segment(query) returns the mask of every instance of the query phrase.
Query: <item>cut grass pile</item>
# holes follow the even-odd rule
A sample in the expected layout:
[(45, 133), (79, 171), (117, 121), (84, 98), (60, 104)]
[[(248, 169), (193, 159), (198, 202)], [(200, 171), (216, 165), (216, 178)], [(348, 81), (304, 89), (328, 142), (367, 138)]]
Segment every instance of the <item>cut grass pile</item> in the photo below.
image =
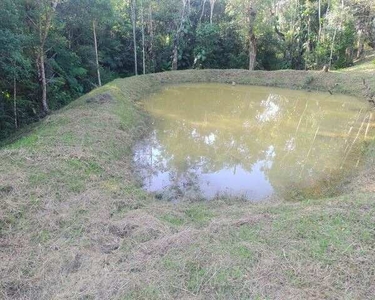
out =
[(142, 111), (139, 99), (159, 89), (163, 83), (204, 82), (208, 81), (229, 83), (265, 85), (339, 92), (358, 95), (362, 92), (362, 77), (375, 89), (375, 76), (367, 71), (337, 72), (328, 73), (299, 71), (252, 72), (233, 70), (204, 70), (163, 73), (117, 80), (81, 98), (38, 124), (0, 149), (0, 298), (7, 299), (372, 299), (375, 294), (375, 201), (371, 182), (360, 183), (372, 170), (371, 162), (375, 156), (370, 146), (367, 167), (347, 194), (333, 198), (295, 202), (250, 203), (231, 199), (220, 199), (209, 202), (170, 203), (158, 201), (143, 191), (132, 170), (132, 146), (149, 128), (148, 117)]

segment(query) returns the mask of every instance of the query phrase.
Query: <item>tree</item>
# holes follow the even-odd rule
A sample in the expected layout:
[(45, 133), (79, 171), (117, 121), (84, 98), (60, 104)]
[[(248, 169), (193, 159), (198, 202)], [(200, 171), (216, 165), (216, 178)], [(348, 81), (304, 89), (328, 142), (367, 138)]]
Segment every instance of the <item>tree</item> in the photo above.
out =
[(233, 16), (238, 24), (239, 27), (242, 27), (246, 37), (248, 48), (248, 70), (254, 70), (256, 66), (257, 48), (257, 30), (263, 30), (268, 26), (264, 26), (267, 19), (264, 15), (267, 11), (271, 11), (269, 5), (270, 3), (267, 1), (253, 0), (229, 0), (226, 9), (229, 15)]
[(149, 7), (148, 12), (149, 10), (148, 19), (148, 31), (150, 39), (149, 42), (149, 48), (150, 64), (150, 68), (151, 72), (154, 72), (155, 70), (155, 62), (154, 43), (154, 29), (153, 10), (153, 5), (152, 1), (149, 1)]
[(49, 109), (47, 95), (47, 84), (45, 60), (46, 60), (46, 51), (45, 47), (50, 30), (53, 24), (53, 20), (55, 13), (59, 0), (40, 0), (35, 2), (35, 7), (31, 7), (29, 11), (28, 17), (32, 24), (35, 32), (38, 37), (38, 43), (36, 53), (36, 63), (38, 70), (39, 81), (40, 81), (42, 92), (42, 97), (41, 102), (42, 106), (42, 110), (44, 114), (49, 114)]
[(249, 50), (249, 70), (253, 70), (255, 69), (257, 50), (257, 40), (254, 31), (255, 21), (257, 14), (257, 10), (252, 0), (249, 4), (247, 11), (248, 17), (248, 26)]
[[(4, 10), (0, 9), (0, 14), (4, 16), (9, 16), (8, 18), (4, 18), (1, 20), (5, 23), (0, 22), (0, 43), (2, 46), (0, 49), (0, 91), (5, 90), (4, 96), (10, 100), (10, 93), (7, 91), (12, 91), (13, 95), (12, 99), (13, 125), (16, 130), (19, 126), (18, 112), (17, 85), (18, 81), (30, 78), (31, 72), (31, 63), (25, 51), (26, 45), (28, 41), (27, 36), (24, 32), (24, 28), (20, 26), (23, 17), (20, 13), (20, 9), (19, 2), (7, 1), (4, 6), (10, 14), (7, 14)], [(6, 23), (7, 28), (3, 29)]]
[(131, 0), (131, 17), (132, 21), (133, 39), (134, 57), (134, 71), (135, 75), (138, 75), (138, 69), (137, 54), (137, 50), (136, 31), (136, 23), (137, 19), (136, 12), (136, 0)]
[(213, 22), (213, 16), (214, 8), (216, 1), (217, 0), (211, 0), (209, 1), (210, 3), (210, 24), (214, 23)]
[(98, 48), (97, 40), (96, 29), (96, 21), (94, 20), (92, 21), (93, 27), (94, 45), (95, 50), (96, 64), (97, 73), (98, 79), (98, 83), (99, 87), (102, 86), (101, 80), (100, 69), (99, 61)]
[(144, 20), (144, 12), (143, 1), (141, 0), (141, 25), (142, 43), (142, 60), (143, 74), (146, 74), (146, 64), (145, 47), (145, 37)]
[(179, 21), (180, 21), (177, 25), (176, 32), (174, 38), (173, 49), (172, 68), (172, 70), (177, 70), (178, 68), (178, 51), (179, 41), (181, 33), (184, 29), (185, 17), (186, 19), (187, 11), (187, 6), (188, 0), (182, 0), (182, 4)]
[[(81, 60), (82, 67), (79, 72), (84, 73), (93, 78), (87, 78), (87, 83), (90, 87), (101, 86), (103, 82), (102, 51), (102, 45), (108, 45), (107, 35), (108, 31), (106, 29), (107, 25), (113, 26), (114, 20), (114, 15), (112, 7), (108, 1), (102, 0), (69, 0), (62, 3), (59, 7), (58, 12), (59, 22), (63, 23), (64, 34), (67, 40), (70, 51), (76, 53)], [(107, 39), (107, 43), (101, 42)]]

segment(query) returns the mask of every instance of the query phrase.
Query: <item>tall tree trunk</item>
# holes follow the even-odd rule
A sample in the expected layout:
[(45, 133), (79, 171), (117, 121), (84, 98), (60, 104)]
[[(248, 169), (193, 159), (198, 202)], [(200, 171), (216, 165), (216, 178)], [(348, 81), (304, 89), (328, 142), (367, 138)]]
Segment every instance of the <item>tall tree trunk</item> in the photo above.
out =
[(191, 13), (191, 1), (190, 0), (186, 0), (187, 4), (187, 14), (190, 15)]
[(309, 14), (308, 19), (308, 26), (307, 41), (307, 49), (306, 47), (307, 52), (311, 52), (311, 17)]
[(358, 34), (357, 51), (356, 58), (359, 59), (363, 53), (364, 51), (364, 47), (363, 32), (361, 28), (359, 31), (358, 29)]
[(333, 56), (333, 53), (335, 42), (336, 37), (337, 33), (337, 28), (336, 26), (332, 40), (330, 53), (329, 66), (331, 68)]
[(178, 39), (176, 36), (174, 43), (173, 53), (172, 66), (171, 65), (172, 70), (177, 70), (178, 68)]
[(256, 39), (254, 34), (253, 33), (250, 37), (249, 46), (249, 70), (251, 71), (255, 69), (256, 63), (257, 50)]
[(51, 26), (53, 15), (55, 12), (59, 0), (53, 0), (46, 4), (42, 8), (44, 12), (44, 18), (40, 17), (38, 27), (40, 44), (39, 44), (37, 56), (37, 64), (39, 76), (39, 80), (41, 84), (42, 88), (42, 109), (44, 114), (48, 114), (49, 110), (47, 96), (47, 84), (45, 66), (45, 45)]
[(153, 45), (154, 39), (154, 32), (153, 21), (152, 6), (150, 2), (149, 7), (149, 26), (150, 42), (150, 46), (149, 50), (151, 63), (151, 72), (155, 72), (155, 58)]
[(210, 24), (214, 23), (213, 22), (213, 16), (214, 8), (216, 0), (210, 0)]
[(19, 128), (18, 127), (18, 123), (17, 110), (17, 84), (16, 77), (14, 77), (13, 90), (13, 98), (14, 104), (13, 102), (14, 117), (14, 121), (15, 129)]
[[(330, 57), (329, 62), (329, 66), (331, 69), (332, 64), (334, 48), (335, 43), (338, 29), (338, 27), (341, 28), (342, 26), (342, 17), (341, 15), (339, 24), (335, 26), (335, 29), (331, 44)], [(344, 11), (344, 0), (342, 0), (341, 3), (341, 9), (342, 9), (341, 13), (345, 12)]]
[(205, 5), (207, 0), (203, 0), (201, 13), (200, 16), (198, 24), (199, 23), (200, 25), (204, 14), (205, 9)]
[[(317, 45), (318, 47), (321, 41), (322, 30), (321, 13), (321, 0), (319, 0), (318, 3), (318, 14), (319, 28), (317, 41)], [(319, 55), (317, 55), (316, 58), (315, 62), (318, 67), (319, 63)]]
[(321, 19), (321, 0), (319, 0), (318, 3), (318, 13), (319, 25), (318, 40), (319, 42), (320, 40), (322, 28)]
[(179, 39), (180, 33), (183, 28), (183, 25), (185, 17), (185, 12), (186, 8), (187, 0), (182, 0), (183, 5), (179, 27), (177, 28), (176, 33), (174, 39), (173, 55), (172, 62), (172, 70), (177, 70), (178, 68), (178, 49)]
[(44, 48), (42, 45), (39, 50), (37, 61), (39, 77), (39, 80), (41, 84), (42, 90), (42, 110), (44, 114), (48, 114), (49, 112), (49, 108), (47, 98), (47, 84), (45, 68), (45, 53)]
[(256, 38), (254, 32), (254, 25), (257, 14), (257, 12), (252, 3), (250, 3), (250, 5), (248, 9), (248, 28), (249, 48), (249, 70), (254, 70), (256, 65), (257, 47), (256, 42)]
[[(322, 29), (321, 36), (322, 42), (325, 42), (326, 38), (326, 29), (324, 25), (324, 22), (322, 25)], [(330, 13), (331, 5), (331, 1), (328, 1), (327, 7), (325, 13), (325, 15), (329, 15)]]
[(138, 75), (138, 68), (137, 55), (137, 51), (136, 32), (136, 0), (132, 0), (131, 5), (132, 24), (133, 36), (134, 57), (134, 69), (135, 75)]
[(96, 33), (96, 23), (94, 19), (93, 23), (93, 27), (94, 43), (95, 50), (96, 62), (97, 75), (98, 79), (98, 84), (100, 88), (102, 85), (100, 71), (99, 59), (98, 52), (97, 36)]
[(142, 42), (142, 60), (143, 74), (146, 74), (146, 65), (145, 48), (145, 40), (144, 23), (144, 14), (143, 3), (141, 0), (141, 24)]

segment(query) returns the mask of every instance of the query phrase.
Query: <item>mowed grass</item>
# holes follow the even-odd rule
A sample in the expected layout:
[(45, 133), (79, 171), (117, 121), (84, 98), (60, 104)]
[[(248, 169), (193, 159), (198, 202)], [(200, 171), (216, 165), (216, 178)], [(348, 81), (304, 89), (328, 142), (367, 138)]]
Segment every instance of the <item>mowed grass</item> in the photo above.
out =
[(341, 71), (348, 72), (358, 71), (365, 72), (374, 72), (375, 70), (375, 51), (373, 50), (366, 50), (362, 58), (355, 61), (353, 66), (349, 68), (344, 69)]
[(325, 90), (335, 87), (339, 91), (358, 95), (362, 89), (363, 76), (375, 90), (375, 79), (367, 72), (355, 71), (344, 73), (297, 72), (291, 71), (263, 72), (205, 70), (164, 73), (117, 80), (79, 99), (6, 143), (0, 150), (0, 299), (373, 299), (375, 292), (375, 203), (371, 178), (373, 173), (373, 143), (369, 147), (366, 167), (343, 196), (316, 200), (303, 199), (299, 202), (277, 201), (257, 204), (234, 199), (219, 199), (209, 202), (193, 201), (176, 204), (158, 201), (144, 191), (133, 172), (132, 157), (132, 145), (150, 129), (148, 116), (143, 113), (139, 99), (159, 89), (163, 83), (214, 81), (219, 82), (268, 85)]

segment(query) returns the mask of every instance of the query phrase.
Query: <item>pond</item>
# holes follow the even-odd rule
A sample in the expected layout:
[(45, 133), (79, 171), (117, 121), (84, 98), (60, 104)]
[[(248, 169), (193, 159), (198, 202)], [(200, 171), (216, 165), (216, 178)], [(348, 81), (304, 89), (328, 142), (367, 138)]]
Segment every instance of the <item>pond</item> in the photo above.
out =
[(306, 191), (314, 193), (325, 188), (346, 172), (353, 170), (360, 165), (364, 142), (373, 138), (372, 114), (367, 103), (353, 97), (316, 92), (299, 91), (276, 88), (208, 83), (209, 84), (187, 84), (166, 86), (160, 91), (143, 100), (143, 104), (146, 110), (153, 118), (153, 127), (149, 135), (135, 146), (134, 159), (142, 177), (145, 189), (156, 194), (157, 198), (172, 199), (187, 197), (209, 199), (223, 195), (241, 197), (256, 201), (263, 200), (273, 196), (298, 195)]

